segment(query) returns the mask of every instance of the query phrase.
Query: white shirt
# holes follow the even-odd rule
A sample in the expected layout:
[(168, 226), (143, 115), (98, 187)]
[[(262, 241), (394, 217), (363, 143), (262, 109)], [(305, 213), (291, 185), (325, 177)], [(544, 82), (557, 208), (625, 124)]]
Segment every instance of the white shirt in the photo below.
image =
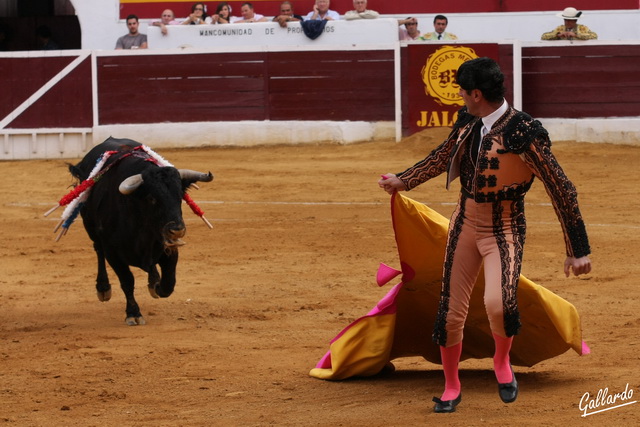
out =
[(505, 114), (509, 106), (506, 100), (503, 100), (502, 105), (496, 110), (492, 113), (484, 117), (482, 117), (483, 125), (481, 129), (481, 136), (486, 135), (491, 129), (495, 123), (501, 116)]
[[(229, 22), (232, 23), (236, 23), (237, 21), (241, 21), (245, 19), (245, 18), (241, 16), (237, 17), (235, 16), (231, 16)], [(251, 19), (255, 19), (253, 20), (257, 21), (261, 19), (265, 17), (264, 16), (260, 14), (254, 13), (254, 17)]]
[[(331, 17), (334, 20), (339, 20), (341, 15), (337, 12), (332, 10), (328, 10), (324, 16), (325, 17), (321, 17), (319, 13), (316, 19), (317, 20), (321, 20), (327, 17)], [(315, 12), (311, 11), (312, 12), (309, 12), (305, 18), (305, 20), (312, 20), (312, 18)]]
[(376, 19), (380, 16), (378, 12), (371, 10), (366, 10), (360, 13), (355, 10), (350, 10), (352, 11), (347, 11), (344, 15), (344, 19), (346, 20), (369, 19)]

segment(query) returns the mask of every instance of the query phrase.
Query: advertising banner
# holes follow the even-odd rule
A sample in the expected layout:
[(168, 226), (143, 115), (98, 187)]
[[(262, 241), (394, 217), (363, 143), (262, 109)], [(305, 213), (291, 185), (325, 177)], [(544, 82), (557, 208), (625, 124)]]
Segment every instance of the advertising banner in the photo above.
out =
[(457, 70), (461, 64), (469, 60), (480, 57), (490, 57), (499, 62), (499, 44), (460, 44), (452, 45), (436, 43), (408, 44), (408, 68), (405, 74), (407, 81), (402, 83), (407, 86), (407, 100), (405, 104), (408, 108), (408, 133), (412, 134), (430, 127), (451, 127), (457, 119), (457, 112), (464, 104), (463, 100), (459, 93), (460, 89), (456, 81)]

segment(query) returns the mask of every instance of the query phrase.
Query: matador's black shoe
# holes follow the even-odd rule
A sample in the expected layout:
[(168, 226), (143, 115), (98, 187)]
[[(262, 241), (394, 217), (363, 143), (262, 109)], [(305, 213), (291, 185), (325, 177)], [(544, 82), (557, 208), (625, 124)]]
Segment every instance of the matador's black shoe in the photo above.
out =
[(455, 412), (455, 408), (461, 401), (461, 392), (456, 398), (452, 400), (448, 400), (444, 401), (439, 398), (435, 397), (432, 399), (435, 404), (434, 408), (434, 412), (439, 413), (448, 413)]
[(498, 383), (499, 394), (501, 399), (504, 403), (511, 403), (515, 401), (518, 395), (518, 386), (513, 369), (510, 364), (512, 375), (512, 381), (509, 383)]

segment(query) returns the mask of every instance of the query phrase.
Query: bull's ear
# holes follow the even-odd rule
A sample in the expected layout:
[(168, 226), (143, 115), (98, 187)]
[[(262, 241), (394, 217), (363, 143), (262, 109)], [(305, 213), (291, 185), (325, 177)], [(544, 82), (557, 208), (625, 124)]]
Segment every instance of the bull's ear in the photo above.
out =
[(127, 178), (123, 180), (119, 187), (119, 191), (124, 195), (128, 195), (134, 192), (143, 183), (143, 179), (141, 174), (137, 174)]

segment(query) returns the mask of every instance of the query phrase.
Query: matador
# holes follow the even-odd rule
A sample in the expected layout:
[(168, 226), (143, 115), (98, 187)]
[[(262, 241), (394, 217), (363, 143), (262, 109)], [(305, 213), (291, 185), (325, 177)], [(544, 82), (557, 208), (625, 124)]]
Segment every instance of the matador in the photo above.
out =
[(448, 176), (447, 188), (456, 177), (461, 179), (461, 192), (449, 226), (438, 312), (432, 338), (439, 345), (445, 379), (445, 390), (441, 397), (434, 397), (435, 412), (454, 412), (462, 397), (458, 371), (458, 365), (462, 348), (463, 330), (473, 286), (483, 264), (485, 284), (484, 302), (495, 343), (493, 362), (500, 397), (505, 404), (515, 401), (518, 394), (518, 385), (509, 360), (509, 353), (513, 338), (521, 328), (516, 295), (521, 268), (526, 229), (524, 198), (536, 177), (543, 183), (562, 226), (566, 249), (565, 274), (581, 275), (591, 272), (590, 250), (585, 225), (578, 205), (576, 188), (565, 174), (552, 153), (549, 135), (540, 122), (510, 106), (504, 98), (504, 76), (498, 64), (490, 58), (477, 58), (461, 64), (456, 77), (465, 106), (459, 111), (458, 118), (448, 138), (425, 158), (401, 173), (383, 175), (377, 184), (387, 192), (407, 191), (445, 172)]

